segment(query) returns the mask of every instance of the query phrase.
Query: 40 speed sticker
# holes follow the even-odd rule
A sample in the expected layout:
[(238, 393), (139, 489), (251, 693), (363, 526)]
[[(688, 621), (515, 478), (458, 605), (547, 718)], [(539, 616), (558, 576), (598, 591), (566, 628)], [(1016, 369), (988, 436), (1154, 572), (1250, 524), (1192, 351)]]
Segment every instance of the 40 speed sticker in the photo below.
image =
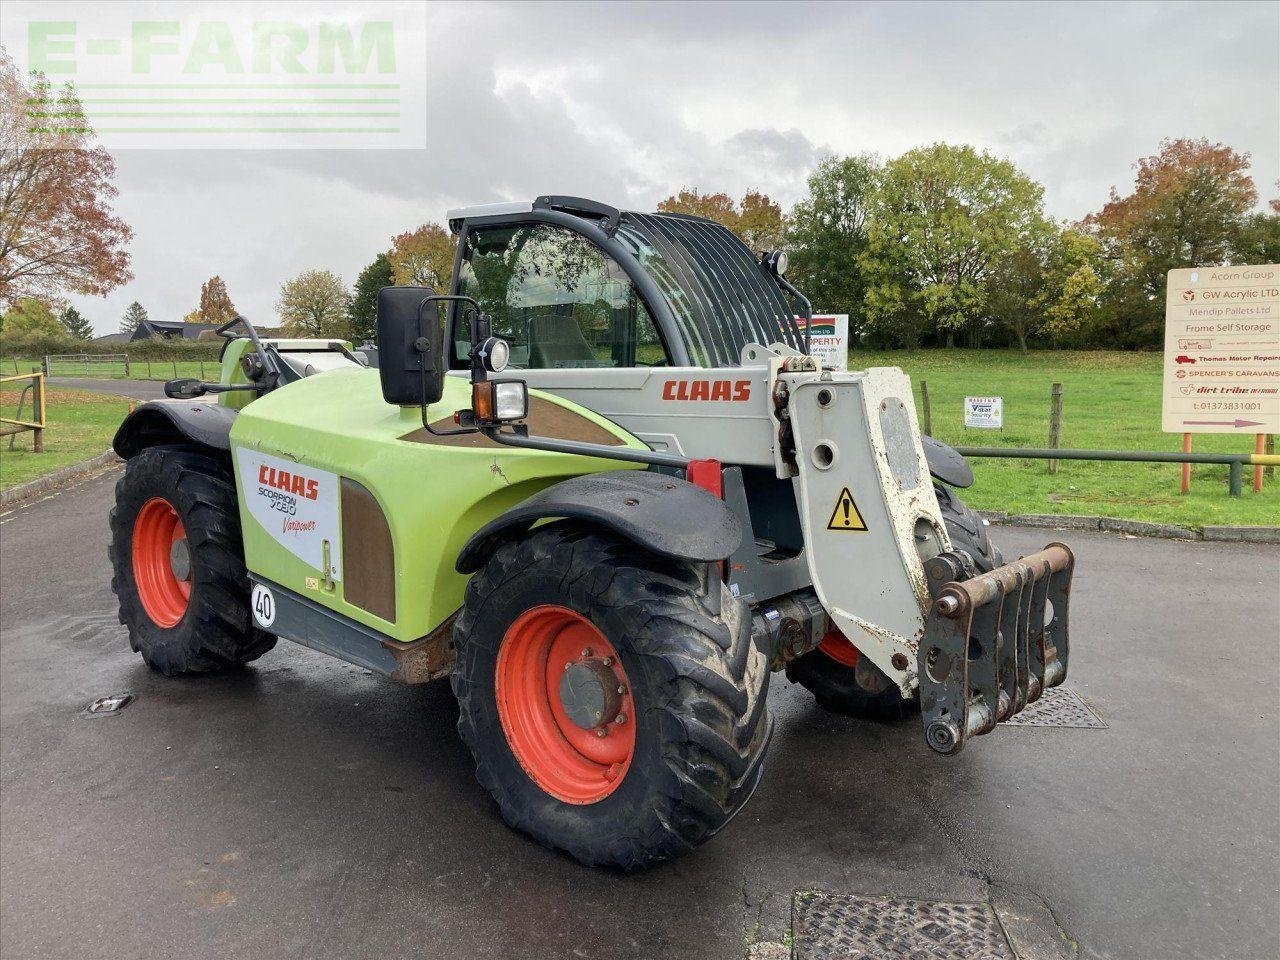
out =
[(276, 610), (275, 598), (271, 591), (261, 584), (255, 584), (251, 596), (251, 608), (254, 619), (258, 626), (265, 629), (270, 627), (274, 622)]
[[(270, 537), (309, 566), (333, 580), (341, 580), (339, 537), (339, 479), (336, 474), (306, 465), (238, 447), (235, 452), (239, 485), (249, 514)], [(326, 540), (329, 544), (329, 570), (324, 569)]]

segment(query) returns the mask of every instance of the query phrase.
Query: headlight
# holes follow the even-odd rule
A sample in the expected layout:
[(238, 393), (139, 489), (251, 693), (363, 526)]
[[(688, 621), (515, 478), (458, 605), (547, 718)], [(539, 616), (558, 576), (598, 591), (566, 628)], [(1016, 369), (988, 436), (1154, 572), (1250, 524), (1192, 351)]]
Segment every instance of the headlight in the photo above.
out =
[(507, 367), (510, 357), (510, 347), (506, 341), (497, 337), (490, 337), (480, 345), (479, 354), (483, 365), (487, 371), (497, 373), (502, 371)]
[(488, 424), (510, 422), (524, 419), (527, 415), (528, 407), (527, 385), (523, 381), (511, 380), (509, 381), (485, 381), (473, 385), (472, 406), (474, 416), (477, 421)]
[(523, 419), (527, 416), (528, 404), (527, 385), (522, 381), (495, 381), (494, 386), (494, 419), (501, 422), (513, 421)]
[(774, 254), (773, 261), (773, 270), (777, 276), (783, 276), (787, 271), (789, 263), (788, 254), (784, 251), (779, 251)]

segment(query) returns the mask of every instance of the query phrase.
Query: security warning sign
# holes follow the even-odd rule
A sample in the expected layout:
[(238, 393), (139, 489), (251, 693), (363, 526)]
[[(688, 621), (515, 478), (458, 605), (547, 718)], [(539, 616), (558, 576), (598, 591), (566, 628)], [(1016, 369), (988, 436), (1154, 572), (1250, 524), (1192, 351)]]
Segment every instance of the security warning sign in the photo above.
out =
[(838, 498), (827, 526), (827, 530), (859, 532), (866, 532), (868, 529), (859, 511), (849, 488), (844, 486)]
[(1174, 433), (1280, 433), (1280, 264), (1258, 266), (1207, 267), (1169, 271), (1167, 284), (1162, 430)]

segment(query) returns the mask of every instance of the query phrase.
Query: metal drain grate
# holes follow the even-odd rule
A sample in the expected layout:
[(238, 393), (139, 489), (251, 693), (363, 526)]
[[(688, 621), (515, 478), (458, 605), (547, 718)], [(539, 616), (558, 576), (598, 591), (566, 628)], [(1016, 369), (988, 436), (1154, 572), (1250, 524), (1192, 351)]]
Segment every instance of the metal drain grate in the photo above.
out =
[(122, 694), (98, 698), (85, 707), (81, 714), (93, 717), (114, 716), (134, 699), (133, 694)]
[(1107, 724), (1094, 714), (1074, 691), (1061, 687), (1055, 687), (1020, 713), (1002, 723), (1009, 725), (1046, 726), (1076, 728), (1106, 728)]
[(793, 900), (793, 935), (796, 960), (944, 960), (1016, 960), (993, 909), (986, 903), (953, 903), (798, 891)]

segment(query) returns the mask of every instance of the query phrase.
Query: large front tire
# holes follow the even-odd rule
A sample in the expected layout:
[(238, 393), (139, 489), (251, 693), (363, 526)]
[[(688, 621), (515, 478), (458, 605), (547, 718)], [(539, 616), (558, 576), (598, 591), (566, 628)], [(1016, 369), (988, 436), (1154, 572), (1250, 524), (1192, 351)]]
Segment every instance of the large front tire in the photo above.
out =
[(154, 669), (167, 676), (231, 668), (255, 659), (273, 647), (276, 638), (257, 629), (250, 619), (248, 578), (244, 561), (235, 488), (227, 470), (213, 457), (184, 447), (158, 446), (146, 449), (128, 461), (116, 488), (116, 501), (110, 515), (112, 538), (108, 553), (113, 569), (112, 587), (119, 601), (119, 621), (128, 628), (131, 647)]
[[(919, 710), (916, 698), (904, 699), (895, 683), (873, 663), (859, 656), (857, 649), (835, 630), (823, 640), (820, 647), (790, 662), (785, 669), (788, 679), (803, 686), (813, 694), (819, 706), (831, 712), (860, 719), (887, 721), (899, 720)], [(953, 548), (964, 551), (973, 559), (977, 573), (987, 572), (1003, 564), (1001, 552), (992, 542), (988, 534), (986, 521), (943, 484), (934, 483), (935, 493)]]
[(471, 580), (454, 635), (459, 655), (451, 681), (461, 709), (457, 728), (475, 758), (478, 779), (494, 798), (505, 821), (550, 847), (563, 850), (585, 863), (634, 870), (675, 858), (713, 836), (740, 810), (757, 785), (772, 724), (766, 707), (768, 657), (751, 639), (748, 612), (717, 579), (711, 582), (718, 595), (707, 598), (700, 573), (694, 566), (659, 558), (615, 537), (563, 523), (541, 528), (522, 542), (504, 544)]

